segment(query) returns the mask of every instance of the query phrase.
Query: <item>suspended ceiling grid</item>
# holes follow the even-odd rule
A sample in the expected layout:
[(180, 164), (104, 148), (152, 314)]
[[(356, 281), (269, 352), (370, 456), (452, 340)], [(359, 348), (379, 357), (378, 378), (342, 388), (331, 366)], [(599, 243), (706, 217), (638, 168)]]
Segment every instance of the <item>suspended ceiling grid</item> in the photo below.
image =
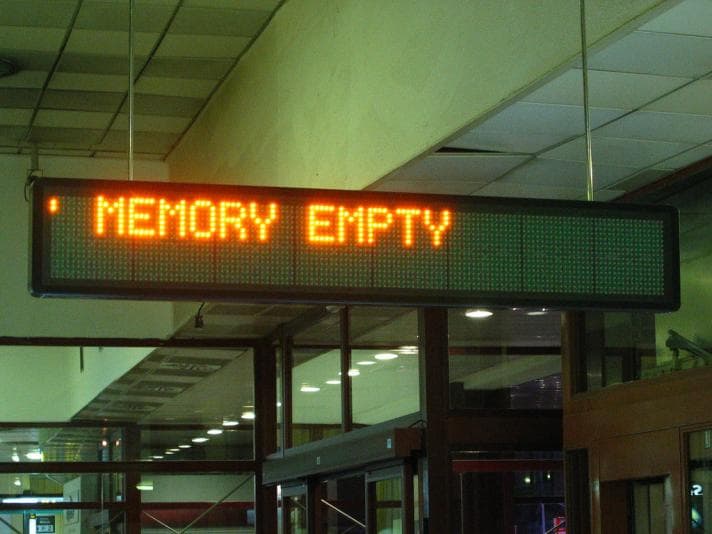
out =
[[(31, 145), (37, 145), (41, 154), (75, 156), (126, 157), (128, 138), (128, 2), (115, 0), (0, 0), (0, 58), (12, 60), (21, 69), (16, 74), (0, 78), (0, 153), (29, 153)], [(134, 15), (135, 41), (135, 148), (137, 158), (160, 159), (166, 156), (188, 128), (240, 57), (266, 25), (279, 4), (279, 0), (136, 0)]]
[[(712, 3), (708, 0), (684, 0), (627, 35), (598, 50), (592, 50), (589, 59), (589, 77), (595, 190), (597, 200), (608, 200), (652, 182), (678, 169), (712, 156)], [(583, 199), (585, 195), (585, 167), (584, 114), (582, 104), (582, 72), (577, 64), (556, 77), (444, 145), (439, 151), (417, 160), (371, 185), (370, 190), (542, 198)]]

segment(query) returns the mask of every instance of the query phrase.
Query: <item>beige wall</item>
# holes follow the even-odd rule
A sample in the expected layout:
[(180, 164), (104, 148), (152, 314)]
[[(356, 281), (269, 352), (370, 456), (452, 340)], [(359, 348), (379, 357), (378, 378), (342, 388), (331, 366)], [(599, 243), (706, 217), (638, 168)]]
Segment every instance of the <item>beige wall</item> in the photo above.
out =
[[(481, 0), (477, 1), (433, 0), (292, 0), (285, 3), (168, 160), (172, 171), (170, 180), (359, 189), (436, 146), (560, 68), (570, 64), (580, 50), (579, 2), (571, 0)], [(660, 4), (662, 0), (592, 0), (588, 2), (588, 41), (595, 43)]]

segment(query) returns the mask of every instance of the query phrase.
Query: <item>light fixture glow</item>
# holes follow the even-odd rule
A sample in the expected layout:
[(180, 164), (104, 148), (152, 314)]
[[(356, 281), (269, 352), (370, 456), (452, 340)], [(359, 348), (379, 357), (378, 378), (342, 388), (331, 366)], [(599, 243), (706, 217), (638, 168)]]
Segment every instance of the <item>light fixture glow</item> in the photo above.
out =
[(418, 354), (418, 347), (416, 346), (401, 346), (397, 349), (397, 353), (398, 352), (405, 355), (411, 355)]
[(359, 369), (350, 369), (347, 374), (352, 377), (358, 376), (361, 374)]
[(15, 462), (20, 462), (20, 458), (17, 452), (15, 451), (14, 451), (11, 457), (12, 461)]
[(540, 309), (542, 310), (536, 310), (527, 312), (527, 315), (530, 316), (539, 316), (547, 314), (547, 310), (544, 308)]
[(154, 488), (153, 481), (146, 480), (146, 481), (143, 480), (137, 484), (136, 487), (139, 491), (153, 491)]
[(181, 449), (188, 449), (192, 447), (191, 445), (187, 444), (182, 444), (178, 446)]
[(302, 385), (300, 389), (301, 392), (308, 393), (312, 393), (320, 391), (320, 387), (306, 385)]
[(254, 420), (256, 417), (255, 413), (252, 411), (246, 411), (241, 414), (241, 418), (248, 420)]
[(152, 459), (158, 459), (156, 460), (162, 459), (165, 457), (162, 455), (154, 455), (153, 454)]
[(374, 355), (374, 359), (382, 361), (391, 360), (398, 358), (398, 355), (394, 353), (379, 353)]
[(466, 317), (471, 318), (487, 318), (492, 316), (493, 312), (483, 309), (472, 309), (465, 312)]
[(218, 428), (213, 428), (215, 429), (209, 429), (207, 432), (207, 434), (212, 435), (219, 435), (223, 433), (223, 430)]
[(524, 478), (524, 483), (527, 484), (531, 484), (532, 480), (530, 476), (528, 475), (527, 474)]
[(364, 360), (366, 361), (361, 361), (355, 362), (358, 364), (356, 365), (366, 366), (375, 365), (376, 363), (376, 362), (368, 360)]
[(15, 486), (22, 486), (22, 483), (20, 479), (19, 478), (15, 478), (14, 482), (13, 482)]
[(38, 461), (43, 459), (43, 453), (40, 451), (32, 451), (25, 454), (26, 458), (33, 461)]
[(235, 420), (223, 420), (222, 425), (226, 427), (231, 427), (239, 425), (239, 421)]
[(326, 384), (333, 385), (340, 385), (341, 383), (341, 381), (337, 379), (326, 380)]
[(176, 454), (173, 451), (169, 450), (168, 450), (163, 453), (166, 455), (171, 455)]
[(178, 448), (172, 448), (168, 450), (170, 451), (176, 453), (174, 452), (179, 452), (180, 449)]
[(210, 440), (208, 439), (210, 438), (202, 437), (195, 437), (197, 438), (192, 438), (192, 440), (191, 441), (195, 443), (204, 443)]

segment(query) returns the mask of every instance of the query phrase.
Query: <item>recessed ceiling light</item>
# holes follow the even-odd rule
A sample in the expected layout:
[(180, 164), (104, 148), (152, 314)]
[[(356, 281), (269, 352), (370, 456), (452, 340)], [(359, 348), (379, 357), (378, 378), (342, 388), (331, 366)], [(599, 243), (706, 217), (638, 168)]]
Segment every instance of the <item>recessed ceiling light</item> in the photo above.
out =
[(26, 458), (30, 460), (35, 461), (42, 460), (43, 456), (42, 452), (40, 451), (32, 451), (25, 454)]
[(192, 440), (191, 441), (195, 443), (204, 443), (210, 440), (208, 439), (210, 438), (202, 437), (195, 437), (197, 438), (192, 438)]
[(352, 377), (358, 376), (361, 374), (359, 369), (350, 369), (347, 374)]
[(165, 457), (162, 455), (153, 455), (152, 458), (155, 459), (162, 459)]
[(22, 484), (21, 480), (19, 478), (15, 478), (14, 483), (15, 486), (21, 486)]
[(417, 354), (418, 352), (418, 347), (416, 346), (402, 346), (397, 349), (397, 353), (398, 352), (405, 355), (408, 354)]
[(483, 309), (474, 309), (466, 311), (465, 315), (469, 318), (487, 318), (492, 316), (493, 312)]
[(398, 355), (394, 353), (378, 353), (373, 357), (377, 360), (385, 361), (386, 360), (390, 360), (398, 358)]
[(226, 427), (231, 427), (239, 425), (239, 421), (235, 420), (223, 420), (222, 425)]
[(540, 310), (536, 310), (527, 312), (527, 315), (530, 316), (539, 316), (547, 314), (547, 310), (543, 308)]
[(136, 489), (140, 491), (153, 491), (154, 487), (153, 482), (151, 481), (141, 481), (136, 485)]
[(16, 451), (12, 454), (11, 458), (13, 462), (20, 462), (20, 458), (17, 452)]
[(172, 452), (176, 453), (174, 452), (179, 452), (179, 448), (172, 448), (168, 450)]
[(326, 380), (326, 384), (333, 385), (340, 385), (341, 383), (341, 381), (337, 379)]
[(182, 444), (178, 446), (181, 449), (188, 449), (192, 447), (191, 445), (186, 444)]
[(357, 365), (366, 366), (375, 365), (376, 363), (376, 362), (368, 360), (363, 360), (365, 361), (359, 361), (358, 360)]
[(223, 433), (223, 430), (218, 428), (213, 428), (215, 429), (209, 429), (207, 432), (207, 434), (212, 435), (219, 435)]
[(306, 385), (302, 385), (300, 389), (301, 392), (310, 393), (312, 393), (320, 391), (320, 387)]
[(241, 418), (248, 420), (254, 420), (256, 417), (255, 413), (252, 411), (246, 411), (241, 414)]

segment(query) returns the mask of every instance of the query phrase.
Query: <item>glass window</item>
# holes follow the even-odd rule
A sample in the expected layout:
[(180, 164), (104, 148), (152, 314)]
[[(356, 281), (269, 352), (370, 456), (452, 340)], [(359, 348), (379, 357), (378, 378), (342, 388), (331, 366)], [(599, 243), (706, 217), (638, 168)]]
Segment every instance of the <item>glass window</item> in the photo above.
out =
[(102, 462), (123, 460), (123, 450), (122, 429), (117, 427), (77, 426), (62, 426), (17, 427), (0, 429), (0, 462)]
[(560, 313), (543, 310), (479, 310), (451, 309), (448, 314), (450, 399), (451, 409), (560, 409), (562, 400), (561, 379)]
[(690, 530), (691, 534), (712, 534), (712, 429), (689, 433), (689, 458), (688, 462), (690, 491), (689, 504), (689, 519), (691, 526)]
[(352, 389), (353, 421), (355, 427), (375, 424), (419, 411), (418, 313), (416, 309), (388, 307), (350, 307), (351, 359), (350, 372)]
[(292, 347), (292, 423), (291, 436), (292, 446), (296, 446), (339, 434), (341, 430), (341, 387), (340, 315), (337, 308), (336, 313), (329, 313), (311, 326), (294, 336)]

